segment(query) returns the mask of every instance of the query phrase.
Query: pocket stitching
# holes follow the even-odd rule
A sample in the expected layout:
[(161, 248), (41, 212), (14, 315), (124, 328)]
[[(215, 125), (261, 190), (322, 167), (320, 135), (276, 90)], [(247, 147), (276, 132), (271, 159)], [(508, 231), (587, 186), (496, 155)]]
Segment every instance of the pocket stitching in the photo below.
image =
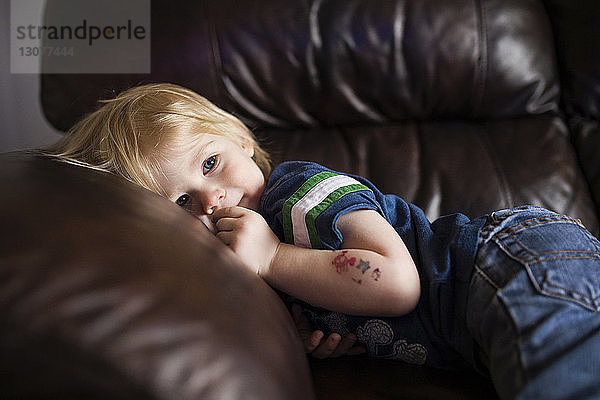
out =
[[(600, 295), (595, 297), (591, 297), (576, 290), (568, 289), (564, 287), (556, 285), (548, 281), (544, 281), (544, 284), (548, 287), (555, 288), (565, 292), (574, 294), (582, 299), (586, 300), (590, 299), (591, 303), (595, 303), (596, 300), (600, 299)], [(527, 263), (527, 266), (531, 266), (533, 264), (538, 264), (542, 262), (551, 261), (561, 260), (582, 259), (591, 259), (600, 260), (599, 256), (598, 257), (574, 256), (572, 257), (561, 257), (549, 258), (542, 260), (534, 261)], [(544, 292), (544, 289), (540, 287), (543, 292)], [(595, 308), (599, 308), (598, 306), (594, 306)], [(562, 251), (566, 253), (569, 251)], [(537, 282), (538, 280), (536, 277), (535, 279)], [(595, 253), (594, 251), (590, 253)], [(550, 292), (547, 293), (550, 294)]]
[[(540, 253), (537, 254), (532, 252), (517, 239), (514, 234), (527, 227), (534, 226), (551, 221), (543, 221), (530, 225), (514, 224), (496, 235), (496, 242), (500, 247), (505, 249), (505, 252), (524, 266), (529, 276), (531, 281), (539, 292), (548, 296), (574, 302), (588, 309), (596, 312), (600, 311), (600, 305), (596, 304), (600, 296), (593, 297), (556, 285), (544, 280), (540, 281), (534, 272), (534, 269), (539, 272), (539, 269), (533, 264), (539, 264), (543, 262), (564, 259), (591, 259), (600, 260), (600, 252), (590, 251), (580, 251), (564, 250)], [(518, 245), (522, 251), (528, 254), (532, 258), (528, 259), (517, 256), (507, 249), (502, 241), (501, 236), (510, 236), (514, 244)], [(534, 257), (546, 254), (557, 254), (560, 253), (591, 253), (599, 257), (586, 256), (576, 257), (558, 257), (541, 260), (533, 260)], [(566, 293), (570, 293), (570, 296), (548, 291), (547, 288), (554, 288)], [(575, 222), (581, 229), (581, 224), (569, 218), (559, 218), (563, 221)], [(514, 228), (521, 225), (521, 229), (514, 229), (509, 231), (509, 228)], [(542, 218), (536, 218), (523, 222), (529, 222), (535, 220), (539, 220)], [(552, 219), (555, 221), (559, 219)], [(541, 286), (544, 284), (545, 288)]]

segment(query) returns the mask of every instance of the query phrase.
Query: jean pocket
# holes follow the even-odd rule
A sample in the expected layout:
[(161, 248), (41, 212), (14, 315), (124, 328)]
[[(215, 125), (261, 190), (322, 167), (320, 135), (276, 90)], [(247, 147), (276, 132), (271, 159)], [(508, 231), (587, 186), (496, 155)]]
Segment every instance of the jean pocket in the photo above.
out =
[(593, 311), (600, 311), (600, 242), (585, 229), (579, 221), (560, 215), (547, 215), (523, 220), (508, 227), (495, 235), (494, 239), (503, 250), (511, 257), (524, 265), (535, 288), (542, 294), (573, 302)]

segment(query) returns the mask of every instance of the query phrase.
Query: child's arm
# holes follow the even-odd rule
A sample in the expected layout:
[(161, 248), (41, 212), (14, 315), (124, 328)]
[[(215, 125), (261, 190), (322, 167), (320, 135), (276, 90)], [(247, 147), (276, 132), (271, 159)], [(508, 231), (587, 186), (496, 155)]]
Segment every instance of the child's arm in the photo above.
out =
[(393, 316), (407, 314), (416, 306), (420, 293), (420, 285), (416, 268), (404, 244), (396, 232), (375, 210), (358, 210), (346, 214), (339, 218), (337, 225), (343, 237), (342, 250), (338, 251), (307, 249), (281, 243), (265, 276), (265, 280), (284, 291), (311, 304), (342, 313), (359, 315)]
[(398, 316), (410, 312), (417, 304), (420, 294), (420, 283), (415, 265), (402, 240), (388, 222), (375, 211), (369, 210), (353, 211), (340, 217), (337, 226), (343, 238), (341, 251), (307, 249), (279, 242), (262, 217), (253, 211), (238, 207), (219, 209), (213, 216), (218, 231), (216, 235), (235, 252), (254, 270), (270, 284), (287, 293), (311, 304), (334, 311), (357, 315)]

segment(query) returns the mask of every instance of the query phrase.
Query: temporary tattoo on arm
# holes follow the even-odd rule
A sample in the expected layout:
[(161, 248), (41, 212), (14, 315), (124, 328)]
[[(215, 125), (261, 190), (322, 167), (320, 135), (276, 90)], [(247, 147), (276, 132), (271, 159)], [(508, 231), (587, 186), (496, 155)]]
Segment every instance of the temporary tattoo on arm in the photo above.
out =
[[(357, 264), (356, 261), (356, 257), (348, 257), (347, 255), (348, 251), (344, 250), (333, 259), (332, 263), (335, 267), (338, 274), (342, 274), (343, 272), (347, 272), (349, 266), (354, 266), (364, 275), (368, 270), (372, 268), (369, 261), (361, 259)], [(381, 277), (381, 270), (378, 268), (373, 269), (369, 275), (374, 281), (378, 281)], [(362, 284), (362, 279), (358, 279), (352, 278), (352, 280), (358, 284)]]
[(368, 261), (363, 260), (361, 259), (359, 263), (356, 267), (358, 269), (364, 274), (367, 270), (371, 268)]
[(350, 258), (346, 256), (347, 252), (348, 251), (342, 251), (342, 253), (335, 257), (332, 263), (336, 268), (336, 272), (339, 274), (348, 270), (348, 265), (352, 266), (356, 263), (356, 259), (357, 258), (353, 257)]
[(381, 276), (381, 272), (379, 268), (376, 268), (376, 269), (372, 271), (371, 276), (375, 281), (378, 281)]

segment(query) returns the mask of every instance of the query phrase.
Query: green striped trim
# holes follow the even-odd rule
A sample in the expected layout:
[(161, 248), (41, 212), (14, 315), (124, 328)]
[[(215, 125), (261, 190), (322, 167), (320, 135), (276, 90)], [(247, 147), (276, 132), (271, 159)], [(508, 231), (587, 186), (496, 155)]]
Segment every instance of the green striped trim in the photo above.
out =
[(293, 229), (291, 219), (291, 210), (294, 205), (308, 192), (319, 183), (328, 178), (338, 175), (336, 173), (328, 171), (324, 171), (314, 175), (304, 182), (296, 192), (285, 201), (282, 210), (283, 222), (284, 238), (286, 243), (294, 244)]
[(334, 191), (320, 203), (309, 211), (306, 216), (306, 223), (312, 248), (318, 249), (322, 247), (320, 238), (318, 234), (315, 222), (318, 216), (330, 206), (344, 196), (350, 193), (363, 190), (371, 190), (363, 184), (358, 183), (342, 187)]

